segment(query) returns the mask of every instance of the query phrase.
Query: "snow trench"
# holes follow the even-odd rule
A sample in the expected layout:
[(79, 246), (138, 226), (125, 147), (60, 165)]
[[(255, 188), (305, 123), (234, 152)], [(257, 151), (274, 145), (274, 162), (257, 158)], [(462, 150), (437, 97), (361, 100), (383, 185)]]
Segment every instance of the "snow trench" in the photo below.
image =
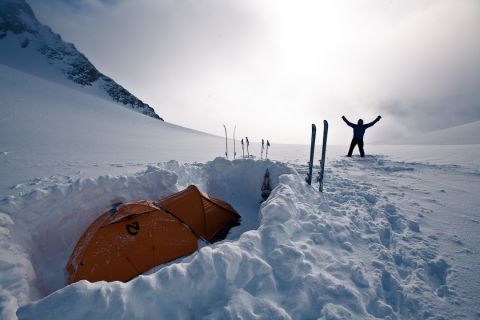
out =
[(229, 202), (242, 216), (241, 225), (232, 229), (227, 239), (236, 239), (244, 232), (258, 227), (258, 217), (260, 205), (260, 188), (266, 168), (270, 168), (273, 185), (278, 184), (278, 175), (293, 171), (284, 165), (266, 161), (260, 164), (250, 160), (238, 160), (232, 162), (219, 158), (207, 164), (183, 164), (173, 161), (148, 167), (145, 171), (131, 176), (103, 176), (96, 178), (79, 179), (70, 183), (51, 183), (48, 179), (43, 181), (47, 187), (37, 187), (26, 195), (19, 197), (8, 197), (0, 203), (0, 242), (4, 248), (0, 254), (2, 262), (0, 269), (3, 278), (9, 277), (10, 281), (1, 281), (0, 303), (6, 303), (1, 314), (15, 314), (15, 307), (43, 297), (67, 285), (65, 265), (78, 239), (91, 222), (98, 216), (119, 202), (127, 202), (144, 199), (156, 200), (183, 189), (191, 184), (195, 184), (200, 190)]
[[(180, 164), (174, 161), (158, 165), (134, 176), (85, 179), (66, 185), (35, 191), (23, 197), (4, 200), (0, 209), (7, 214), (2, 215), (3, 237), (12, 237), (11, 246), (1, 253), (11, 261), (0, 268), (1, 275), (12, 277), (12, 285), (5, 283), (0, 294), (5, 315), (16, 315), (21, 319), (63, 319), (68, 310), (69, 319), (94, 319), (197, 318), (220, 319), (254, 318), (271, 319), (421, 319), (434, 317), (433, 306), (453, 297), (447, 283), (448, 263), (440, 256), (431, 240), (423, 236), (419, 224), (405, 216), (397, 205), (389, 200), (388, 194), (368, 183), (344, 178), (341, 167), (328, 171), (329, 181), (323, 194), (304, 182), (304, 176), (296, 173), (305, 169), (267, 161), (242, 160), (230, 161), (219, 158), (206, 164)], [(202, 190), (230, 202), (241, 214), (243, 223), (238, 230), (233, 229), (226, 240), (202, 248), (195, 253), (147, 273), (128, 282), (79, 282), (65, 287), (64, 265), (77, 239), (91, 220), (110, 206), (110, 201), (157, 198), (194, 183)], [(263, 174), (267, 166), (271, 171), (274, 189), (268, 200), (260, 205), (259, 190)]]

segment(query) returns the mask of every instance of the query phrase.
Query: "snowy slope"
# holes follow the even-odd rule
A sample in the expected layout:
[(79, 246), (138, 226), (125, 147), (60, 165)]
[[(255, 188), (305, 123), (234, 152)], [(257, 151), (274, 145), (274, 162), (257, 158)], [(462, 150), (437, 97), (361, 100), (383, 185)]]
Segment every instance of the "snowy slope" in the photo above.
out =
[(142, 164), (172, 159), (172, 152), (180, 161), (204, 161), (224, 152), (220, 138), (194, 131), (156, 120), (117, 106), (113, 103), (57, 83), (51, 82), (16, 70), (0, 64), (0, 152), (0, 173), (1, 177), (0, 188), (3, 194), (16, 191), (9, 189), (22, 181), (44, 176), (67, 174), (71, 175), (78, 171), (77, 177), (87, 174), (100, 174), (106, 170), (117, 170), (133, 172), (138, 170), (138, 163)]
[(66, 84), (88, 93), (95, 94), (116, 102), (125, 107), (157, 119), (161, 119), (149, 105), (144, 103), (110, 78), (97, 70), (84, 55), (77, 50), (74, 45), (63, 41), (60, 35), (53, 33), (51, 29), (38, 21), (29, 5), (23, 0), (0, 0), (0, 63), (50, 80)]

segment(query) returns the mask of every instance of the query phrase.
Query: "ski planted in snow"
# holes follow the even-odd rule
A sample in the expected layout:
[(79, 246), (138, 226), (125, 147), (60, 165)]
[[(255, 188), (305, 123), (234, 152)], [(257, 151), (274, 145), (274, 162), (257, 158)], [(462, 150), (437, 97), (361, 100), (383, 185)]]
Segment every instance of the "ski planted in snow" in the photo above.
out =
[(322, 150), (322, 156), (320, 162), (320, 171), (319, 171), (317, 179), (319, 183), (319, 191), (323, 193), (323, 186), (324, 170), (326, 153), (326, 149), (328, 130), (328, 122), (325, 120), (323, 121), (324, 125), (323, 137)]
[(268, 150), (270, 146), (269, 140), (267, 140), (266, 151), (266, 159), (268, 159)]
[(264, 139), (262, 139), (261, 152), (261, 161), (263, 158), (263, 152), (265, 147), (264, 143)]
[(236, 157), (236, 147), (235, 149), (236, 142), (235, 137), (236, 125), (234, 126), (233, 137), (233, 141), (234, 145), (233, 143), (234, 155), (234, 160)]
[(314, 154), (315, 145), (316, 131), (316, 125), (312, 123), (311, 145), (310, 152), (310, 156), (308, 164), (308, 171), (306, 179), (305, 179), (308, 184), (311, 185), (312, 177), (313, 164)]
[(245, 158), (244, 151), (244, 141), (242, 137), (241, 141), (242, 149), (242, 158)]
[(226, 148), (225, 155), (228, 160), (228, 143), (227, 130), (226, 125), (223, 125), (225, 130), (225, 138)]
[(247, 153), (247, 158), (250, 158), (249, 149), (249, 142), (248, 137), (244, 138), (246, 139)]

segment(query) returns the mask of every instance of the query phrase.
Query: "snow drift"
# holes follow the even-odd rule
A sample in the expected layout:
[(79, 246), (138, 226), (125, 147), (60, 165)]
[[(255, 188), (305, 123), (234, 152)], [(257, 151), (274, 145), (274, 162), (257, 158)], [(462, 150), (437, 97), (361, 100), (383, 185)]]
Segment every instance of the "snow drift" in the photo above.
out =
[[(11, 197), (1, 202), (0, 211), (5, 212), (2, 229), (2, 245), (9, 243), (10, 249), (2, 252), (2, 260), (10, 262), (1, 268), (2, 278), (12, 278), (11, 285), (2, 289), (3, 314), (10, 317), (20, 305), (17, 314), (20, 319), (62, 319), (68, 309), (69, 319), (125, 319), (150, 317), (169, 318), (318, 318), (333, 319), (366, 318), (424, 318), (432, 315), (432, 308), (450, 294), (446, 279), (449, 266), (422, 235), (418, 222), (409, 219), (379, 190), (367, 183), (360, 183), (352, 190), (349, 180), (330, 172), (331, 178), (324, 195), (305, 184), (294, 168), (268, 161), (238, 160), (232, 162), (220, 158), (206, 164), (181, 164), (174, 161), (157, 165), (137, 175), (119, 177), (103, 176), (96, 179), (86, 179), (44, 190), (37, 190), (21, 197)], [(161, 266), (127, 283), (91, 283), (83, 281), (65, 287), (64, 265), (77, 238), (92, 219), (110, 206), (112, 201), (129, 201), (144, 198), (157, 198), (191, 183), (231, 203), (241, 214), (246, 223), (231, 232), (227, 240), (203, 248), (196, 253), (165, 266)], [(260, 205), (259, 191), (262, 174), (267, 167), (271, 170), (274, 189), (269, 199)], [(393, 170), (390, 163), (380, 162), (386, 171), (397, 172), (405, 169), (405, 164)], [(46, 295), (50, 295), (36, 302), (29, 303)]]

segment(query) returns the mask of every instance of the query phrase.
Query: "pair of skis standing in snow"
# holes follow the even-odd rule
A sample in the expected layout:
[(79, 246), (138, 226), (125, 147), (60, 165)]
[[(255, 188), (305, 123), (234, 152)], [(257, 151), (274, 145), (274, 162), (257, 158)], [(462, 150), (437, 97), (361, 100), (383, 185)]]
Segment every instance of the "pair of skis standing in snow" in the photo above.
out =
[[(326, 146), (328, 131), (328, 123), (325, 119), (323, 122), (324, 126), (323, 136), (322, 151), (322, 156), (320, 162), (320, 169), (317, 178), (318, 183), (319, 181), (319, 191), (322, 192), (323, 190), (323, 184), (324, 168), (326, 152)], [(314, 155), (315, 144), (316, 134), (316, 125), (312, 124), (311, 146), (310, 151), (310, 156), (308, 164), (308, 170), (306, 179), (305, 179), (308, 184), (311, 185), (312, 179), (312, 175)]]
[[(353, 128), (354, 134), (347, 156), (351, 158), (354, 148), (358, 145), (361, 157), (364, 157), (365, 155), (363, 147), (364, 144), (363, 139), (366, 129), (372, 126), (382, 118), (379, 116), (373, 121), (364, 125), (362, 118), (358, 120), (357, 124), (354, 124), (348, 121), (345, 116), (341, 116), (347, 125)], [(323, 185), (324, 167), (325, 161), (326, 143), (328, 131), (328, 122), (324, 119), (324, 129), (323, 138), (322, 153), (322, 157), (320, 161), (320, 170), (317, 179), (319, 183), (319, 191), (322, 192), (323, 190)], [(306, 181), (311, 186), (314, 152), (316, 132), (316, 128), (315, 124), (312, 124), (312, 133), (310, 155), (309, 166)]]

